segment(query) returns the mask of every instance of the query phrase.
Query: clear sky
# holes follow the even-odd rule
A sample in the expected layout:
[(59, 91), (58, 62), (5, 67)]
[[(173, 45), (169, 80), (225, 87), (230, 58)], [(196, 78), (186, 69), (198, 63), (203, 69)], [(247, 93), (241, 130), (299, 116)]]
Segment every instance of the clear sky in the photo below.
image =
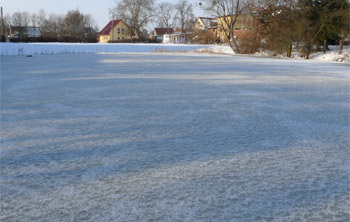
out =
[[(108, 22), (110, 18), (108, 11), (108, 9), (116, 6), (115, 0), (0, 0), (0, 6), (2, 6), (4, 11), (4, 15), (13, 13), (19, 11), (26, 11), (30, 13), (38, 13), (40, 9), (44, 9), (47, 14), (53, 13), (61, 15), (66, 13), (68, 11), (77, 9), (85, 14), (91, 14), (95, 19), (98, 25), (99, 29), (102, 29)], [(194, 7), (195, 16), (207, 16), (198, 7)], [(178, 0), (155, 0), (158, 2), (169, 2), (176, 3)], [(201, 0), (189, 0), (194, 6), (198, 5)]]

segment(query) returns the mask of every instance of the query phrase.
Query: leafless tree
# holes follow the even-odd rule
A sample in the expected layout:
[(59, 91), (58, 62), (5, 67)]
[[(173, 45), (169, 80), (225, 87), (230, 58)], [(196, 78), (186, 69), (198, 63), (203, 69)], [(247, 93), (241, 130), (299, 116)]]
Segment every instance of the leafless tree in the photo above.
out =
[(22, 40), (26, 37), (26, 31), (30, 21), (30, 14), (27, 12), (16, 12), (12, 14), (11, 21), (12, 25), (18, 27), (18, 31), (19, 39)]
[(117, 13), (118, 19), (122, 19), (126, 23), (130, 30), (132, 34), (135, 38), (139, 39), (141, 31), (152, 19), (155, 15), (155, 0), (116, 0), (116, 7), (111, 10)]
[(46, 19), (46, 14), (44, 10), (45, 9), (40, 9), (38, 15), (38, 24), (40, 28), (41, 26), (45, 21)]
[(52, 39), (56, 39), (61, 36), (62, 36), (64, 32), (65, 26), (64, 20), (65, 18), (64, 16), (58, 15), (52, 13), (52, 14), (49, 15), (47, 19), (45, 19), (43, 23), (41, 25), (41, 29), (42, 35), (46, 38)]
[(181, 30), (183, 33), (187, 31), (187, 30), (191, 30), (194, 23), (194, 17), (193, 8), (192, 4), (187, 1), (189, 0), (181, 0), (176, 4), (176, 8), (178, 12), (178, 19), (180, 24)]
[(207, 11), (211, 13), (211, 15), (218, 18), (218, 28), (224, 33), (226, 38), (229, 45), (233, 50), (234, 52), (238, 53), (240, 52), (240, 48), (234, 36), (234, 27), (239, 18), (244, 10), (247, 10), (247, 7), (252, 0), (204, 0), (202, 4), (203, 8)]
[(12, 25), (12, 21), (11, 14), (6, 14), (4, 18), (4, 25), (8, 27)]
[(35, 27), (38, 25), (38, 20), (39, 18), (37, 14), (35, 13), (33, 13), (30, 18), (31, 22), (31, 24), (34, 28)]
[(176, 13), (175, 6), (171, 3), (167, 2), (163, 2), (158, 5), (158, 14), (157, 18), (158, 22), (158, 27), (170, 29), (168, 28), (174, 28), (176, 21), (178, 18), (177, 11)]
[(86, 36), (87, 40), (91, 41), (91, 40), (96, 38), (96, 30), (98, 30), (98, 27), (96, 21), (91, 14), (87, 14), (85, 15), (83, 20), (84, 26), (86, 30)]
[(80, 41), (81, 41), (83, 37), (84, 27), (84, 15), (77, 10), (70, 10), (72, 11), (68, 11), (66, 15), (64, 20), (65, 26), (66, 31), (69, 37), (74, 38)]
[(38, 16), (36, 13), (33, 13), (30, 18), (32, 27), (33, 27), (33, 32), (35, 38), (36, 36), (36, 27), (38, 24), (39, 17)]
[[(59, 15), (52, 13), (47, 16), (44, 10), (40, 9), (39, 14), (35, 13), (31, 15), (27, 12), (16, 12), (11, 15), (9, 13), (5, 18), (6, 25), (14, 27), (15, 33), (18, 34), (19, 41), (28, 40), (31, 39), (26, 39), (29, 28), (28, 26), (39, 27), (42, 36), (44, 41), (85, 41), (94, 42), (97, 40), (96, 37), (98, 27), (92, 15), (80, 13), (78, 10), (74, 10), (68, 11), (66, 15)], [(37, 34), (34, 29), (34, 38), (36, 34)]]

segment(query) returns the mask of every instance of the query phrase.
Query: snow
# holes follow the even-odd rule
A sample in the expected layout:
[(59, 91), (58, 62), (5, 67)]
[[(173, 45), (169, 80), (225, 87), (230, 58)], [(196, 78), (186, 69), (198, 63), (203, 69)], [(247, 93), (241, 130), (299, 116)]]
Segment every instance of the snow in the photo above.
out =
[(58, 55), (28, 57), (20, 56), (1, 56), (1, 140), (0, 173), (1, 187), (0, 198), (1, 208), (0, 221), (293, 221), (349, 221), (349, 153), (350, 142), (349, 127), (349, 66), (338, 63), (328, 63), (316, 61), (230, 56), (173, 55), (148, 53), (120, 53), (114, 54)]
[[(232, 55), (236, 55), (229, 46), (219, 45), (197, 45), (175, 44), (129, 44), (125, 43), (111, 44), (100, 43), (96, 44), (86, 43), (0, 43), (0, 56), (14, 56), (37, 55), (71, 54), (90, 54), (113, 53), (133, 53), (150, 52), (166, 54), (166, 53), (177, 54), (184, 54), (182, 53), (209, 55), (215, 54)], [(323, 52), (312, 53), (309, 59), (328, 62), (335, 62), (350, 63), (350, 47), (346, 46), (342, 54), (339, 54), (337, 47), (330, 46), (331, 50), (323, 54)], [(262, 51), (254, 54), (253, 56), (267, 57), (271, 57), (271, 52), (266, 51)], [(297, 53), (293, 53), (293, 58), (298, 58)], [(279, 55), (278, 58), (283, 58), (283, 55)]]
[(85, 54), (108, 53), (134, 52), (138, 52), (167, 51), (189, 51), (205, 47), (207, 46), (200, 45), (170, 44), (129, 44), (125, 43), (111, 44), (106, 44), (100, 43), (96, 44), (88, 43), (46, 43), (0, 43), (1, 56), (43, 55), (64, 54)]
[(326, 53), (321, 52), (311, 54), (311, 59), (315, 60), (324, 61), (330, 61), (339, 62), (350, 63), (350, 48), (345, 48), (341, 54), (338, 53), (340, 52), (336, 49), (331, 51), (327, 51)]
[[(313, 60), (328, 62), (335, 62), (350, 63), (350, 47), (345, 46), (343, 51), (340, 55), (337, 47), (331, 47), (331, 51), (326, 51), (326, 53), (320, 52), (313, 53), (310, 55), (310, 59)], [(216, 46), (211, 46), (194, 50), (194, 51), (199, 52), (204, 52), (212, 54), (224, 54), (233, 55), (235, 54), (229, 46), (228, 46), (214, 45)], [(260, 51), (262, 52), (255, 53), (254, 56), (267, 57), (272, 57), (272, 53), (268, 51)], [(298, 53), (294, 52), (293, 55), (294, 58), (298, 58)], [(284, 56), (282, 55), (278, 55), (277, 58), (284, 58)]]
[(203, 48), (197, 49), (194, 51), (199, 52), (204, 52), (212, 54), (224, 54), (233, 55), (235, 54), (232, 49), (228, 46), (214, 45), (216, 46), (211, 46)]

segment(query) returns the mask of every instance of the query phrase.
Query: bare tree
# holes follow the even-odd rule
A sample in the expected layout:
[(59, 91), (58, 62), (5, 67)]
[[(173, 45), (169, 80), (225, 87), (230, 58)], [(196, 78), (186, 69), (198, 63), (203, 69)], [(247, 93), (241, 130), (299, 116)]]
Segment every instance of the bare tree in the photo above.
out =
[(46, 19), (46, 14), (44, 10), (45, 9), (40, 9), (38, 15), (38, 24), (40, 28), (45, 21)]
[(85, 28), (87, 32), (86, 35), (88, 36), (85, 36), (88, 41), (91, 41), (97, 37), (96, 35), (97, 33), (95, 32), (99, 29), (98, 28), (96, 21), (91, 14), (85, 14), (84, 17), (83, 21)]
[(194, 23), (194, 16), (192, 3), (191, 5), (188, 1), (189, 0), (181, 0), (176, 4), (176, 8), (178, 12), (178, 19), (180, 24), (181, 30), (183, 33), (187, 31), (187, 30), (191, 30)]
[(44, 21), (41, 25), (41, 29), (42, 35), (46, 38), (47, 38), (54, 40), (58, 40), (56, 39), (64, 34), (65, 26), (65, 21), (64, 23), (65, 18), (64, 16), (58, 15), (52, 13), (52, 14), (49, 15), (48, 18), (44, 20)]
[(155, 15), (155, 9), (154, 11), (155, 1), (153, 0), (116, 0), (117, 6), (111, 11), (115, 11), (118, 18), (123, 20), (127, 25), (135, 38), (139, 39), (141, 31), (152, 19)]
[(12, 21), (11, 14), (6, 14), (4, 18), (4, 20), (5, 26), (9, 26), (12, 25)]
[(67, 33), (69, 37), (76, 39), (79, 41), (81, 41), (83, 37), (84, 27), (84, 15), (77, 10), (70, 10), (72, 11), (68, 11), (65, 17), (64, 22), (66, 27), (65, 28)]
[(247, 9), (247, 7), (251, 1), (249, 0), (203, 0), (203, 6), (206, 11), (210, 12), (213, 16), (218, 18), (218, 29), (224, 33), (228, 43), (234, 52), (238, 53), (240, 52), (240, 48), (234, 36), (235, 25), (241, 16), (243, 11)]
[(158, 5), (158, 17), (157, 15), (158, 21), (158, 27), (170, 29), (168, 28), (174, 28), (176, 21), (178, 18), (177, 13), (173, 4), (167, 2), (163, 2)]
[(28, 12), (17, 12), (13, 13), (11, 21), (12, 25), (18, 27), (18, 35), (20, 40), (23, 40), (26, 36), (26, 31), (28, 27), (30, 20), (30, 16)]
[(32, 14), (30, 20), (31, 18), (31, 24), (33, 27), (33, 34), (35, 38), (36, 36), (36, 27), (38, 24), (39, 17), (38, 16), (36, 13), (34, 13)]

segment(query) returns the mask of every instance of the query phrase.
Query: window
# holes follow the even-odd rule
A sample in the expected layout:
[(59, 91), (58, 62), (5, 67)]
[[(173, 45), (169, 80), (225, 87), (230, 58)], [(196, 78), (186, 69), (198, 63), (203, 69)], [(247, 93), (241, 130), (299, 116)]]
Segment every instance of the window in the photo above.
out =
[(123, 36), (122, 39), (123, 40), (125, 40)]
[(116, 38), (119, 40), (120, 40), (120, 37)]
[(120, 34), (120, 28), (118, 28), (118, 34)]
[(124, 34), (124, 30), (125, 31), (123, 27), (122, 29), (122, 34)]
[(104, 40), (107, 41), (108, 39), (107, 35), (106, 37), (105, 35)]

